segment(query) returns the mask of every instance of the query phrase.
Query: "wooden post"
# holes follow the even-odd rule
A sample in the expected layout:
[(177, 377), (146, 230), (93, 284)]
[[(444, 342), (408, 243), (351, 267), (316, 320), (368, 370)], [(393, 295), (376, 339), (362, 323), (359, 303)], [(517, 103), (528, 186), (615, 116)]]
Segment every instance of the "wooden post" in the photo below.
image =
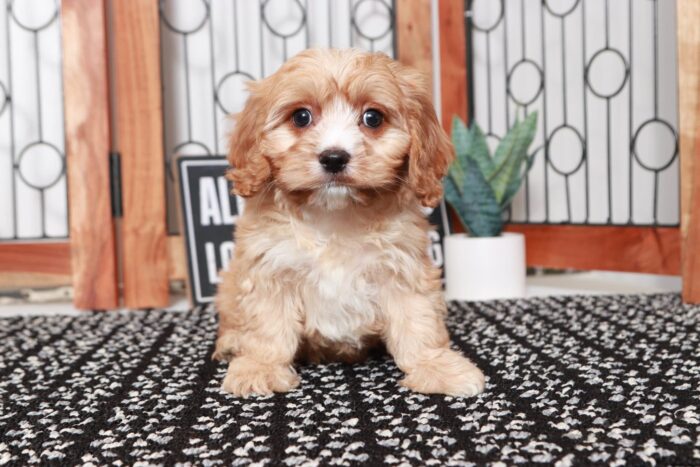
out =
[(431, 0), (396, 0), (396, 23), (397, 59), (402, 63), (422, 71), (428, 79), (428, 84), (432, 91), (433, 65), (432, 36), (432, 19)]
[(70, 251), (75, 307), (85, 309), (108, 309), (118, 307), (117, 274), (115, 255), (114, 226), (111, 209), (109, 161), (110, 143), (110, 123), (105, 2), (93, 0), (63, 0), (61, 4), (67, 165), (70, 232)]
[(167, 237), (166, 230), (165, 176), (163, 142), (159, 25), (158, 2), (141, 0), (119, 0), (112, 2), (115, 77), (116, 81), (118, 146), (121, 156), (123, 217), (121, 223), (123, 254), (122, 262), (125, 304), (131, 308), (161, 307), (167, 305), (169, 300)]
[(680, 148), (681, 178), (681, 238), (682, 256), (683, 298), (685, 302), (700, 303), (700, 27), (700, 3), (696, 0), (678, 0), (677, 5), (678, 71), (679, 82)]
[(467, 118), (468, 94), (466, 52), (467, 42), (465, 30), (464, 1), (438, 0), (439, 22), (441, 98), (443, 128), (449, 133), (451, 128), (453, 117), (457, 116), (466, 122)]

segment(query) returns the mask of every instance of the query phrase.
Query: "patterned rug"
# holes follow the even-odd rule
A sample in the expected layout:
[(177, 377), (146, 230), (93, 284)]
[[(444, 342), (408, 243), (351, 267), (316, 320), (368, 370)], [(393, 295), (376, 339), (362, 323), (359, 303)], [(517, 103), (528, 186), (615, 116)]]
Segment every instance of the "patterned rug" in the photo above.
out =
[(418, 465), (465, 465), (539, 463), (562, 465), (623, 464), (700, 465), (700, 308), (683, 306), (676, 295), (572, 297), (450, 305), (449, 325), (454, 343), (482, 367), (488, 378), (486, 393), (473, 399), (418, 395), (396, 386), (401, 373), (388, 358), (379, 358), (357, 366), (336, 364), (300, 368), (302, 387), (288, 394), (242, 400), (223, 394), (219, 389), (226, 366), (210, 360), (217, 322), (212, 310), (91, 313), (78, 317), (26, 317), (0, 320), (0, 464), (25, 465), (30, 463), (83, 464), (147, 464), (318, 465), (385, 464)]

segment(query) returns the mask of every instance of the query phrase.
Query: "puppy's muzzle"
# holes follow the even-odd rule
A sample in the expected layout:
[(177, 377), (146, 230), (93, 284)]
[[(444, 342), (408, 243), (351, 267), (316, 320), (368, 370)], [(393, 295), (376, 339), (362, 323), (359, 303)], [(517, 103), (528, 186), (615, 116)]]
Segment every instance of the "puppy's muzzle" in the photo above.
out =
[(319, 157), (319, 161), (325, 171), (329, 173), (335, 174), (344, 170), (350, 160), (350, 156), (346, 151), (339, 149), (329, 149), (322, 152)]

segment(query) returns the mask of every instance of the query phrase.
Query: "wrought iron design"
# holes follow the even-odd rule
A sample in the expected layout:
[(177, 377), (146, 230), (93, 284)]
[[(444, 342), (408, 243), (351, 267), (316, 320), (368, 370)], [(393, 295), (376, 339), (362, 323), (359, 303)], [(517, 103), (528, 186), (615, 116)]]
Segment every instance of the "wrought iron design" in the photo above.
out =
[(172, 161), (178, 155), (201, 155), (224, 154), (227, 143), (225, 137), (230, 125), (226, 116), (241, 110), (246, 94), (244, 82), (268, 76), (292, 55), (310, 46), (358, 47), (395, 55), (394, 5), (392, 0), (228, 0), (160, 0), (162, 62), (164, 93), (164, 123), (165, 161), (167, 172), (168, 223), (171, 233), (177, 233), (173, 184), (175, 170)]
[(58, 0), (47, 2), (41, 8), (14, 0), (1, 1), (5, 11), (0, 12), (0, 49), (4, 64), (0, 69), (0, 165), (0, 207), (3, 219), (0, 229), (0, 241), (67, 238), (67, 212), (66, 175), (62, 113), (62, 79), (60, 71), (60, 29)]
[(469, 118), (482, 126), (491, 144), (496, 143), (518, 115), (536, 110), (540, 112), (538, 137), (533, 145), (534, 167), (526, 178), (518, 198), (507, 214), (515, 223), (640, 225), (678, 225), (679, 186), (675, 38), (675, 14), (675, 3), (655, 0), (599, 1), (569, 0), (465, 0), (465, 23), (467, 34), (468, 87), (470, 91)]

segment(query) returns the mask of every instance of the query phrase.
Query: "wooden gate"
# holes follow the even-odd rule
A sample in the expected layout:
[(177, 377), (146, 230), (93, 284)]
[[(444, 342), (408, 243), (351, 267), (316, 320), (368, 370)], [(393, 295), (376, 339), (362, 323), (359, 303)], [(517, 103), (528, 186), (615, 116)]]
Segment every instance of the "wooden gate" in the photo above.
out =
[[(41, 31), (55, 21), (60, 13), (62, 23), (65, 140), (65, 160), (63, 164), (68, 185), (69, 225), (69, 238), (58, 240), (44, 237), (36, 240), (18, 238), (0, 243), (0, 286), (5, 287), (74, 285), (74, 301), (78, 308), (106, 309), (118, 307), (116, 262), (110, 190), (109, 153), (110, 149), (109, 96), (107, 73), (107, 41), (104, 3), (91, 0), (63, 0), (60, 12), (54, 12), (50, 22), (35, 26), (26, 24), (16, 15), (11, 4), (7, 11), (8, 38), (11, 19), (34, 41), (37, 58)], [(21, 171), (21, 155), (32, 146), (49, 144), (40, 133), (38, 139), (24, 148), (17, 148), (10, 154), (14, 171)], [(9, 118), (14, 122), (13, 88), (8, 84), (7, 89)], [(8, 73), (11, 73), (10, 54), (8, 49)], [(10, 128), (10, 140), (14, 141), (14, 127)], [(13, 174), (13, 183), (23, 176)], [(40, 196), (45, 196), (44, 187), (39, 187)], [(36, 101), (41, 107), (41, 94)]]
[[(679, 95), (680, 110), (679, 139), (681, 167), (681, 227), (597, 225), (512, 224), (506, 230), (525, 233), (527, 241), (527, 260), (529, 265), (557, 268), (596, 269), (683, 275), (683, 297), (688, 302), (700, 302), (700, 254), (698, 245), (700, 238), (700, 144), (700, 34), (697, 27), (700, 22), (700, 5), (693, 0), (678, 0), (677, 5), (677, 19)], [(468, 75), (467, 58), (471, 52), (467, 28), (470, 23), (467, 15), (471, 1), (457, 2), (449, 0), (439, 0), (440, 17), (442, 116), (447, 129), (454, 114), (467, 121), (470, 99), (475, 96), (468, 96)]]

